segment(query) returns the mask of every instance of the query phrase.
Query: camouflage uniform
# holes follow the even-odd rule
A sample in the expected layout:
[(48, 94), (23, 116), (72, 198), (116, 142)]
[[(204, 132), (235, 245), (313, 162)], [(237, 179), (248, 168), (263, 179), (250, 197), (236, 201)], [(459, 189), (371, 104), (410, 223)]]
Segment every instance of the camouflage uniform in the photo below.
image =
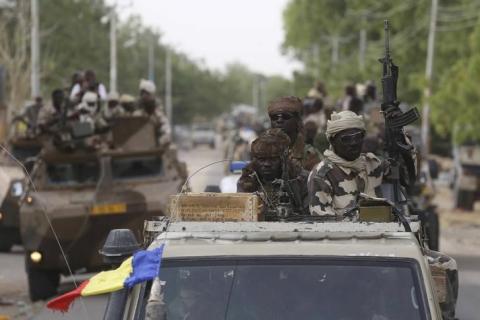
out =
[(312, 215), (343, 215), (344, 211), (355, 206), (360, 193), (364, 193), (371, 196), (382, 197), (380, 187), (383, 177), (387, 172), (388, 166), (372, 153), (367, 153), (360, 156), (364, 158), (365, 165), (365, 169), (359, 172), (354, 169), (338, 165), (326, 158), (321, 162), (311, 171), (308, 181), (308, 188), (310, 192), (310, 211)]
[(144, 110), (140, 103), (140, 109), (138, 109), (133, 112), (133, 116), (145, 116), (149, 117), (154, 124), (157, 129), (158, 140), (160, 145), (165, 145), (171, 143), (171, 128), (168, 119), (161, 109), (161, 106), (156, 106), (154, 113), (149, 113)]
[[(311, 172), (308, 179), (308, 184), (310, 204), (310, 212), (314, 215), (325, 215), (342, 216), (350, 209), (356, 206), (359, 198), (360, 192), (375, 197), (382, 197), (381, 186), (384, 177), (390, 173), (390, 167), (388, 161), (383, 161), (378, 158), (372, 153), (363, 153), (356, 159), (352, 161), (348, 161), (335, 154), (333, 149), (329, 149), (324, 152), (325, 159), (316, 166)], [(332, 114), (332, 120), (328, 120), (326, 135), (329, 142), (337, 134), (344, 130), (353, 128), (365, 131), (365, 124), (363, 118), (350, 111), (345, 111)], [(416, 162), (416, 152), (414, 148), (410, 151), (411, 161)], [(405, 135), (405, 143), (411, 145), (409, 138)]]

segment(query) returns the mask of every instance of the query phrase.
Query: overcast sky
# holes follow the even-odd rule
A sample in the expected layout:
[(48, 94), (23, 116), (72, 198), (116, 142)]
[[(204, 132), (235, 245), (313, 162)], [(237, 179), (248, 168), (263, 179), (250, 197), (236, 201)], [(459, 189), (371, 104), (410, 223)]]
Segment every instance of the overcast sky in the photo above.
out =
[[(282, 12), (288, 0), (133, 0), (131, 7), (122, 9), (121, 16), (134, 13), (140, 15), (146, 25), (151, 26), (163, 33), (163, 41), (184, 52), (195, 59), (203, 59), (207, 66), (222, 70), (225, 65), (232, 62), (240, 62), (247, 65), (250, 69), (270, 75), (278, 73), (289, 78), (296, 64), (280, 54), (280, 48), (283, 38)], [(130, 1), (120, 0), (120, 6)]]

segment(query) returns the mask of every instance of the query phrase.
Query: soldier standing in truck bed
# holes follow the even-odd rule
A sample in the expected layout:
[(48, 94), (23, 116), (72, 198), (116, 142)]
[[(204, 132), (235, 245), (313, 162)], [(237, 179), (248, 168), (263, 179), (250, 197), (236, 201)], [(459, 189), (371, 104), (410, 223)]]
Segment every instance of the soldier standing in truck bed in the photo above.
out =
[(303, 168), (307, 169), (309, 163), (318, 163), (320, 159), (313, 146), (305, 143), (304, 130), (302, 117), (303, 105), (302, 101), (298, 97), (292, 96), (287, 96), (273, 100), (268, 106), (268, 113), (271, 123), (271, 127), (280, 129), (289, 137), (290, 141), (288, 156), (292, 161)]
[[(389, 162), (381, 160), (372, 153), (362, 154), (362, 146), (366, 131), (363, 117), (358, 115), (351, 111), (344, 111), (337, 113), (333, 113), (331, 119), (327, 123), (326, 134), (331, 146), (324, 154), (325, 159), (310, 172), (308, 184), (310, 203), (310, 211), (312, 215), (334, 216), (341, 217), (357, 205), (360, 193), (378, 197), (382, 197), (381, 188), (383, 177), (389, 173)], [(409, 162), (408, 168), (415, 168), (416, 158), (416, 152), (414, 148), (401, 155), (405, 162)], [(405, 144), (411, 144), (407, 136), (404, 136)], [(395, 109), (391, 115), (395, 117)]]
[[(251, 150), (252, 162), (245, 167), (239, 180), (237, 186), (237, 192), (259, 192), (266, 203), (267, 210), (278, 207), (281, 193), (285, 194), (284, 188), (287, 182), (293, 192), (285, 195), (289, 199), (284, 199), (286, 203), (290, 203), (292, 207), (292, 212), (299, 214), (308, 214), (308, 192), (306, 183), (308, 172), (304, 170), (294, 162), (287, 158), (288, 148), (290, 144), (290, 139), (279, 128), (268, 130), (259, 136), (251, 145)], [(287, 170), (286, 174), (283, 170)]]

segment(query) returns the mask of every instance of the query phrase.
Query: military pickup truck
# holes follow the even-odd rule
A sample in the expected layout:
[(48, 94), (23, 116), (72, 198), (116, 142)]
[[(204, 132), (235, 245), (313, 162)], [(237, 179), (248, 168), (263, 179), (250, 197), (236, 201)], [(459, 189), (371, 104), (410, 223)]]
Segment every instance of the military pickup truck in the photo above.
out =
[[(172, 197), (170, 219), (146, 222), (144, 232), (149, 251), (164, 245), (159, 277), (110, 296), (105, 311), (104, 319), (316, 319), (320, 317), (326, 319), (454, 319), (456, 291), (450, 280), (456, 276), (455, 262), (442, 254), (430, 251), (422, 240), (422, 223), (412, 218), (406, 223), (390, 222), (317, 222), (313, 220), (294, 222), (269, 222), (255, 221), (255, 214), (258, 203), (253, 196), (244, 194), (244, 211), (238, 200), (242, 194), (203, 194), (205, 198), (222, 198), (224, 205), (214, 212), (209, 208), (216, 200), (202, 207), (199, 193)], [(190, 210), (195, 202), (197, 209), (194, 213)], [(236, 217), (233, 211), (241, 212)]]

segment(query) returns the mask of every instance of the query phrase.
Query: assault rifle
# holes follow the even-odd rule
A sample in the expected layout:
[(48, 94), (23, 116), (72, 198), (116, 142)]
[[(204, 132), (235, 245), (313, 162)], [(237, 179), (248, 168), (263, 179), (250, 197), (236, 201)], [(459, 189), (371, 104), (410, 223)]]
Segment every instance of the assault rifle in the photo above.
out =
[[(390, 174), (388, 177), (389, 182), (393, 185), (393, 199), (391, 199), (395, 205), (403, 204), (400, 186), (401, 178), (405, 178), (400, 176), (400, 157), (407, 155), (413, 147), (405, 142), (405, 138), (403, 128), (421, 118), (418, 111), (415, 107), (403, 113), (399, 108), (399, 103), (397, 99), (397, 83), (399, 72), (399, 68), (394, 64), (390, 55), (389, 40), (389, 23), (386, 19), (384, 22), (385, 38), (385, 50), (384, 57), (379, 60), (383, 66), (382, 82), (383, 98), (381, 108), (385, 118), (385, 151), (390, 164)], [(415, 164), (410, 160), (406, 159), (405, 163), (408, 177), (408, 181), (404, 181), (403, 185), (408, 188), (416, 179)]]

